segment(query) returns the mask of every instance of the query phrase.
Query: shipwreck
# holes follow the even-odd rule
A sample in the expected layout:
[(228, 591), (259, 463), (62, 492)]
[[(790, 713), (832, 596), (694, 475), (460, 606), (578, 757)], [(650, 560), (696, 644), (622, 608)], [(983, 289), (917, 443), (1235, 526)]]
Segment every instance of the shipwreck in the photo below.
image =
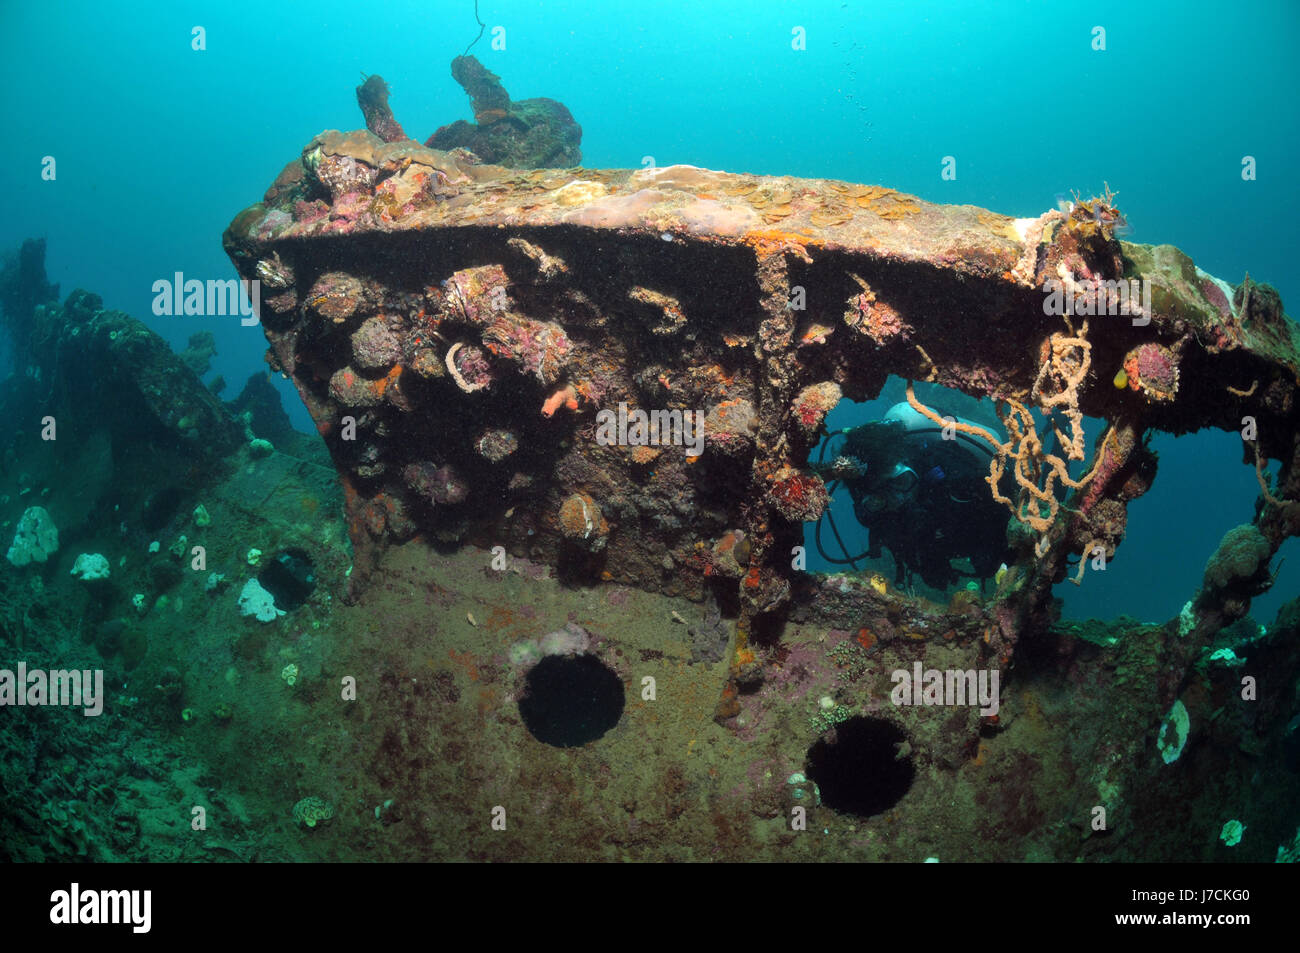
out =
[[(1142, 752), (1183, 749), (1189, 705), (1196, 723), (1238, 689), (1234, 665), (1206, 666), (1206, 656), (1270, 585), (1273, 554), (1300, 529), (1300, 339), (1275, 290), (1246, 276), (1233, 284), (1204, 272), (1180, 249), (1122, 241), (1123, 219), (1109, 190), (1028, 219), (931, 202), (879, 185), (714, 171), (683, 165), (629, 171), (487, 165), (462, 146), (440, 151), (407, 138), (387, 110), (386, 87), (372, 77), (361, 99), (370, 128), (316, 135), (224, 233), (225, 248), (243, 280), (259, 282), (269, 364), (291, 379), (330, 451), (343, 487), (353, 560), (345, 595), (359, 598), (387, 547), (415, 539), (446, 554), (470, 548), (545, 565), (568, 586), (622, 586), (706, 604), (706, 623), (724, 633), (728, 662), (713, 717), (744, 737), (763, 718), (764, 685), (786, 669), (785, 633), (797, 625), (835, 634), (842, 680), (932, 665), (1014, 681), (1017, 656), (1052, 638), (1056, 661), (1114, 668), (1113, 650), (1151, 677), (1148, 694), (1097, 728), (1091, 800), (1107, 805), (1140, 785)], [(903, 378), (912, 410), (988, 449), (987, 493), (1005, 508), (1012, 556), (991, 591), (919, 595), (877, 573), (808, 573), (803, 529), (828, 507), (828, 470), (809, 464), (833, 406), (876, 397), (891, 375)], [(1240, 434), (1243, 464), (1257, 473), (1255, 520), (1227, 534), (1179, 618), (1094, 639), (1056, 627), (1052, 587), (1066, 578), (1079, 582), (1123, 547), (1128, 503), (1160, 486), (1148, 435), (1208, 428)], [(994, 706), (960, 708), (935, 731), (921, 732), (924, 705), (880, 713), (889, 762), (921, 757), (939, 770), (982, 759), (985, 739), (1006, 724)], [(921, 381), (994, 402), (1002, 428), (958, 422), (927, 405)], [(1262, 638), (1251, 634), (1232, 643), (1261, 665), (1295, 671), (1294, 617)], [(831, 728), (854, 711), (826, 695), (813, 727)], [(1257, 731), (1276, 733), (1288, 702), (1275, 693)], [(475, 108), (481, 125), (504, 121), (505, 108)], [(764, 796), (754, 812), (772, 818), (780, 798)]]

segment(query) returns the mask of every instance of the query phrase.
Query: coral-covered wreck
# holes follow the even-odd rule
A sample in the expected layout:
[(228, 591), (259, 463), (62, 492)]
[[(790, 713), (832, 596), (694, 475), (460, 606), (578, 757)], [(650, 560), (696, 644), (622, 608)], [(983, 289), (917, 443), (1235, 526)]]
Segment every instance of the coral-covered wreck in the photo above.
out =
[[(345, 485), (356, 594), (387, 544), (420, 535), (432, 545), (471, 545), (549, 564), (572, 583), (612, 583), (693, 599), (716, 598), (734, 625), (716, 718), (740, 731), (757, 716), (747, 707), (782, 664), (781, 630), (795, 623), (856, 636), (881, 672), (943, 657), (946, 668), (1010, 671), (1019, 651), (1053, 624), (1051, 585), (1112, 557), (1124, 539), (1127, 504), (1159, 482), (1144, 435), (1212, 427), (1243, 434), (1243, 459), (1260, 474), (1255, 523), (1225, 541), (1180, 619), (1136, 634), (1155, 686), (1140, 712), (1102, 727), (1092, 801), (1104, 803), (1135, 783), (1136, 757), (1152, 740), (1145, 731), (1181, 695), (1198, 718), (1236, 689), (1233, 670), (1192, 679), (1192, 667), (1269, 583), (1269, 559), (1300, 528), (1300, 340), (1275, 291), (1247, 277), (1234, 286), (1205, 273), (1177, 248), (1123, 243), (1114, 232), (1121, 221), (1110, 193), (1024, 220), (969, 206), (940, 206), (881, 186), (670, 167), (638, 170), (510, 169), (363, 131), (321, 133), (227, 229), (224, 245), (243, 278), (259, 281), (270, 362), (291, 378), (329, 447)], [(912, 596), (878, 576), (808, 574), (802, 567), (803, 524), (823, 513), (828, 489), (808, 465), (826, 414), (840, 398), (874, 398), (890, 374), (996, 400), (1006, 433), (958, 424), (992, 451), (990, 490), (1007, 506), (1016, 558), (987, 599), (960, 592), (947, 604)], [(952, 766), (972, 757), (1000, 719), (968, 708), (920, 741), (917, 712), (890, 713), (914, 738), (898, 751)], [(703, 419), (703, 447), (602, 438), (602, 413), (661, 412), (664, 424)], [(1270, 663), (1295, 671), (1295, 648), (1270, 640)], [(1084, 639), (1058, 634), (1060, 656), (1089, 653)], [(908, 399), (920, 413), (944, 423), (908, 386)], [(1106, 423), (1086, 440), (1084, 417)]]

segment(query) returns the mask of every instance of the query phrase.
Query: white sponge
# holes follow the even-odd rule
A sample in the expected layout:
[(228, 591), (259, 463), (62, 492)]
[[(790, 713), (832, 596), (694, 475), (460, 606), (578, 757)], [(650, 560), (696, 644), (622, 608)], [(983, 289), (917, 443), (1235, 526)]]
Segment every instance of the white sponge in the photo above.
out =
[(107, 579), (110, 575), (110, 566), (106, 557), (98, 553), (87, 554), (83, 553), (78, 556), (71, 573), (83, 581), (93, 581)]
[(244, 586), (238, 600), (239, 607), (243, 616), (254, 616), (257, 620), (265, 623), (273, 621), (278, 617), (285, 615), (284, 611), (277, 608), (272, 594), (262, 587), (256, 578), (251, 578)]
[(7, 553), (7, 558), (13, 565), (21, 567), (33, 562), (43, 563), (59, 549), (58, 531), (49, 514), (42, 506), (32, 506), (25, 511), (19, 522), (12, 544)]

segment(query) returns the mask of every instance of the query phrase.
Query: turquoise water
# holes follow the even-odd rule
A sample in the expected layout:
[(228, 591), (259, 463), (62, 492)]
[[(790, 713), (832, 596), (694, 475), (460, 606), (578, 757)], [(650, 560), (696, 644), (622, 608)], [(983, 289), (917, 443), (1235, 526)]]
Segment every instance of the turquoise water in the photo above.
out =
[[(1099, 192), (1108, 181), (1134, 228), (1130, 241), (1176, 244), (1212, 273), (1235, 283), (1246, 273), (1275, 285), (1295, 313), (1294, 223), (1300, 210), (1291, 167), (1300, 144), (1295, 95), (1300, 7), (1293, 3), (1086, 3), (759, 3), (524, 3), (481, 3), (489, 33), (473, 49), (517, 99), (545, 95), (565, 102), (583, 128), (583, 163), (596, 168), (685, 163), (713, 168), (883, 183), (937, 202), (974, 204), (1017, 216), (1039, 215), (1061, 191)], [(353, 93), (362, 73), (381, 72), (392, 88), (392, 107), (410, 134), (419, 139), (470, 110), (446, 66), (478, 33), (472, 3), (315, 4), (3, 4), (0, 25), (7, 148), (0, 152), (1, 248), (44, 234), (52, 282), (95, 290), (106, 304), (144, 319), (178, 349), (195, 330), (213, 330), (220, 352), (212, 367), (236, 389), (261, 366), (262, 331), (218, 318), (152, 318), (152, 283), (162, 277), (233, 277), (220, 232), (321, 129), (361, 127)], [(1204, 560), (1225, 530), (1249, 519), (1255, 481), (1232, 434), (1157, 437), (1162, 467), (1152, 495), (1132, 506), (1128, 537), (1111, 572), (1089, 576), (1083, 591), (1063, 591), (1069, 613), (1169, 618), (1196, 587)], [(1300, 559), (1292, 558), (1272, 593), (1256, 601), (1255, 616), (1265, 622), (1283, 597), (1300, 589)], [(1243, 156), (1258, 160), (1258, 180), (1242, 181)], [(191, 50), (191, 29), (206, 30), (206, 50)], [(55, 181), (40, 177), (44, 156), (57, 160)], [(304, 429), (308, 419), (291, 396), (285, 404)], [(940, 178), (945, 156), (955, 158), (956, 178)], [(1105, 29), (1105, 51), (1090, 48), (1098, 25)], [(504, 50), (491, 47), (495, 27), (504, 27)], [(802, 28), (807, 48), (792, 49), (795, 29)]]

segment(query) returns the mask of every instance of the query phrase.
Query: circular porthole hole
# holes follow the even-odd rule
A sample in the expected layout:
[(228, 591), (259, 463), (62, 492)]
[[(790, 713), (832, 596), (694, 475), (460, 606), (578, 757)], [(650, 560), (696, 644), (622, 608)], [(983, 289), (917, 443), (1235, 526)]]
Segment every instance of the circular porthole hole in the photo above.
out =
[(877, 718), (856, 716), (846, 720), (818, 739), (808, 751), (806, 775), (818, 786), (823, 804), (839, 812), (865, 817), (876, 815), (893, 807), (906, 795), (914, 779), (915, 769), (908, 751), (905, 734), (893, 723)]
[(525, 689), (518, 706), (526, 728), (539, 741), (557, 747), (577, 747), (598, 739), (616, 725), (622, 714), (625, 702), (623, 682), (615, 671), (592, 654), (582, 654), (574, 656), (548, 655), (531, 668), (525, 678)]
[(283, 551), (270, 560), (258, 575), (258, 583), (274, 597), (276, 607), (287, 612), (302, 607), (316, 587), (316, 578), (314, 574), (314, 565), (309, 555), (303, 549), (291, 548)]

